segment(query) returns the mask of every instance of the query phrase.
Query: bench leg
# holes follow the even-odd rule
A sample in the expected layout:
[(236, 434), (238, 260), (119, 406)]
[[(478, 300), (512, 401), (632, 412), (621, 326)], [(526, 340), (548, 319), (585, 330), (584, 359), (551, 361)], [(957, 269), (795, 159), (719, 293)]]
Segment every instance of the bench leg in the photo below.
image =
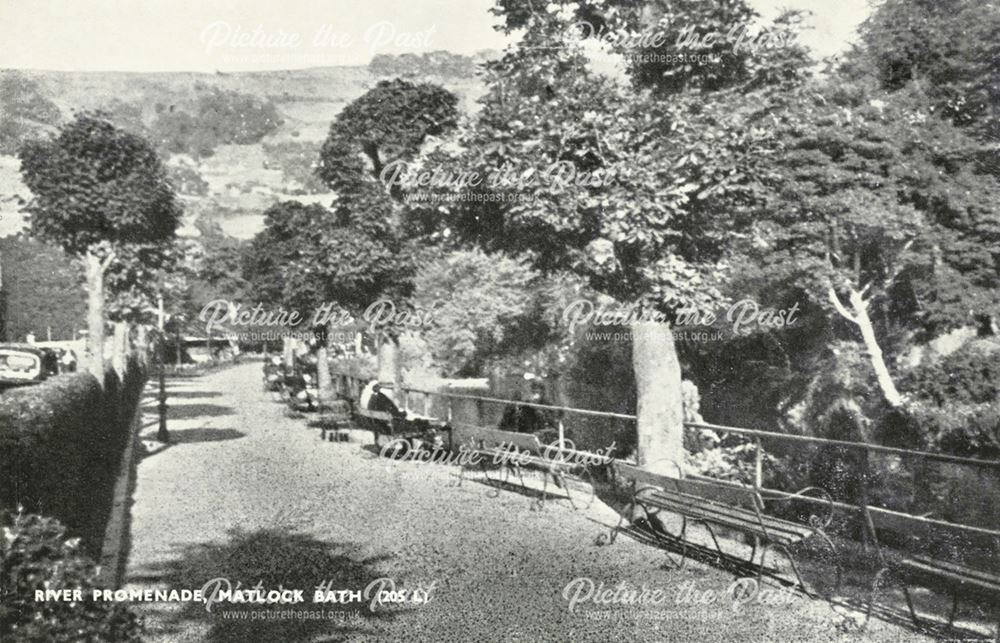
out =
[(561, 489), (565, 490), (567, 497), (571, 506), (574, 511), (579, 509), (573, 499), (572, 494), (564, 476), (561, 472), (557, 472), (552, 474), (554, 481), (557, 482)]
[(813, 531), (809, 538), (813, 536), (818, 536), (830, 549), (835, 569), (835, 582), (834, 587), (829, 597), (835, 592), (839, 591), (842, 581), (843, 569), (836, 546), (832, 540), (825, 532), (825, 531), (817, 526), (814, 526)]
[(873, 581), (869, 597), (864, 624), (863, 623), (862, 629), (866, 628), (870, 620), (872, 612), (876, 603), (879, 591), (883, 580), (890, 574), (890, 570), (884, 566), (876, 575)]
[(917, 616), (908, 586), (903, 579), (902, 586), (907, 606), (914, 624), (920, 627), (921, 623)]
[(620, 517), (617, 525), (611, 530), (609, 538), (609, 545), (614, 543), (624, 521), (626, 513), (630, 515), (635, 509), (636, 504), (633, 500), (628, 503)]
[(959, 602), (959, 598), (957, 592), (952, 594), (953, 602), (951, 610), (949, 614), (948, 623), (948, 627), (950, 630), (953, 626), (954, 620), (957, 613)]
[(487, 494), (487, 497), (494, 498), (499, 497), (500, 489), (497, 481), (493, 480), (490, 476), (488, 467), (485, 461), (481, 461), (480, 465), (483, 471), (484, 476), (491, 489)]
[[(543, 479), (543, 488), (541, 497), (536, 501), (535, 505), (539, 511), (544, 509), (546, 498), (547, 500), (548, 476), (543, 473), (542, 477)], [(520, 483), (523, 488), (527, 488), (522, 478), (520, 467), (517, 471), (519, 477)]]
[(785, 554), (791, 566), (797, 582), (803, 593), (810, 598), (815, 598), (806, 586), (801, 576), (796, 562), (789, 549), (784, 544), (778, 543), (765, 543), (762, 548), (761, 559), (758, 569), (758, 584), (761, 583), (768, 550), (780, 550)]

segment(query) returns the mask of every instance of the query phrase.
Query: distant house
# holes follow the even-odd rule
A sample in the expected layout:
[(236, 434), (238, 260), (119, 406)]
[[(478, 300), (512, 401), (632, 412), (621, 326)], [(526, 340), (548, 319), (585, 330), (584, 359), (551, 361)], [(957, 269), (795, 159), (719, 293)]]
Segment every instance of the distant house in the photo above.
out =
[(28, 333), (33, 333), (38, 341), (75, 339), (77, 331), (86, 327), (86, 296), (83, 286), (81, 269), (60, 249), (30, 240), (20, 234), (0, 239), (0, 341), (24, 341)]

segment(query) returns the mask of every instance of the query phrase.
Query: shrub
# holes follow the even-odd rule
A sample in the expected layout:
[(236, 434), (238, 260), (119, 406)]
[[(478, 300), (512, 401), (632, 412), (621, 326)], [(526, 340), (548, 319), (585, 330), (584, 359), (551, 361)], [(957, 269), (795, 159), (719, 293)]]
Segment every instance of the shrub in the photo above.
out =
[[(139, 619), (123, 605), (89, 600), (89, 591), (99, 587), (95, 564), (80, 552), (80, 539), (67, 539), (65, 527), (55, 519), (19, 512), (5, 517), (0, 549), (0, 639), (7, 641), (104, 641), (127, 642), (140, 640), (141, 625)], [(35, 601), (35, 590), (83, 590), (84, 601)]]
[(965, 403), (978, 404), (994, 402), (1000, 399), (1000, 362), (997, 358), (1000, 354), (1000, 345), (986, 340), (970, 341), (953, 353), (940, 359), (927, 362), (914, 369), (905, 379), (903, 387), (918, 397), (942, 406), (948, 403)]
[(928, 448), (935, 451), (964, 455), (994, 456), (1000, 453), (1000, 404), (950, 404), (943, 407), (925, 403), (915, 403), (909, 409), (910, 416)]
[(88, 537), (87, 545), (96, 553), (110, 503), (110, 496), (123, 448), (130, 433), (131, 419), (146, 377), (133, 361), (123, 382), (110, 374), (103, 389), (92, 375), (81, 373), (59, 375), (39, 384), (9, 391), (0, 398), (0, 507), (11, 508), (23, 506), (29, 510), (58, 518), (71, 529)]

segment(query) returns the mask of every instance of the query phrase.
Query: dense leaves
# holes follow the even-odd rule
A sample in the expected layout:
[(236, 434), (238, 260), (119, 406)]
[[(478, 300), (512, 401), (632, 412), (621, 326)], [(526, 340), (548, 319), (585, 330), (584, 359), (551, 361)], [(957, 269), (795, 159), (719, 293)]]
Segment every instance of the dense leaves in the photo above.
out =
[(80, 114), (50, 141), (35, 141), (24, 146), (20, 153), (22, 177), (34, 196), (26, 209), (30, 214), (33, 234), (57, 244), (72, 254), (82, 254), (103, 243), (112, 249), (131, 244), (157, 244), (171, 238), (178, 225), (181, 211), (155, 150), (143, 139), (117, 129), (105, 120), (86, 114)]
[(268, 100), (235, 91), (212, 88), (203, 92), (190, 104), (173, 105), (161, 108), (151, 126), (151, 136), (157, 145), (169, 152), (190, 154), (194, 156), (210, 156), (217, 146), (228, 144), (246, 145), (260, 142), (263, 137), (272, 133), (282, 124), (282, 120), (274, 104)]
[[(59, 521), (38, 515), (19, 512), (5, 516), (0, 544), (0, 597), (0, 633), (5, 641), (64, 641), (125, 642), (142, 641), (140, 619), (122, 603), (90, 601), (89, 594), (93, 589), (104, 589), (98, 582), (96, 565), (81, 551), (79, 539), (68, 538), (65, 528)], [(85, 601), (36, 601), (34, 592), (47, 590), (60, 591), (82, 591)]]

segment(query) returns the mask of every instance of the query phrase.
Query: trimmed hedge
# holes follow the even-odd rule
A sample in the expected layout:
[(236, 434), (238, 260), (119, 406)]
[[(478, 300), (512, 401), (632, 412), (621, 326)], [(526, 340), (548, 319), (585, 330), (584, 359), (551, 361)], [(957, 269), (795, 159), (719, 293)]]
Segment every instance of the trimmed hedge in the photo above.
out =
[(130, 434), (130, 423), (146, 377), (133, 362), (122, 383), (112, 371), (107, 374), (103, 390), (92, 374), (80, 373), (59, 375), (37, 385), (10, 390), (0, 396), (0, 508), (13, 509), (21, 505), (27, 511), (57, 518), (73, 532), (83, 537), (88, 551), (95, 555), (99, 552), (101, 538), (122, 451)]

